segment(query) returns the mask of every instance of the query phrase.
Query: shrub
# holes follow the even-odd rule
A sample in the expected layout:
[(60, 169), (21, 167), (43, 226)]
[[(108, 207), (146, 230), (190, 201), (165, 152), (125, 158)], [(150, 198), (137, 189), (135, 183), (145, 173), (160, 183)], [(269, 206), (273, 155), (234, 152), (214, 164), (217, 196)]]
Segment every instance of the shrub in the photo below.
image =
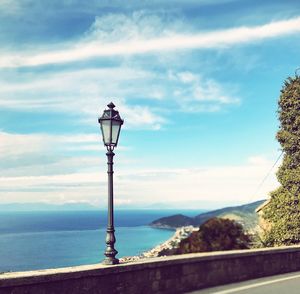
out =
[(297, 76), (293, 78), (289, 77), (285, 82), (280, 94), (278, 114), (279, 114), (280, 127), (276, 137), (281, 145), (284, 156), (283, 161), (277, 172), (277, 178), (281, 185), (280, 187), (271, 193), (271, 201), (263, 210), (263, 217), (270, 225), (270, 230), (266, 231), (263, 237), (263, 241), (267, 246), (296, 244), (300, 242), (300, 213), (299, 204), (300, 182), (300, 77)]
[(250, 244), (250, 237), (244, 233), (242, 225), (232, 220), (227, 219), (215, 218), (211, 218), (200, 226), (199, 231), (194, 232), (187, 238), (182, 240), (180, 243), (176, 253), (179, 254), (200, 252), (217, 251), (226, 250), (241, 249), (245, 249), (249, 248)]

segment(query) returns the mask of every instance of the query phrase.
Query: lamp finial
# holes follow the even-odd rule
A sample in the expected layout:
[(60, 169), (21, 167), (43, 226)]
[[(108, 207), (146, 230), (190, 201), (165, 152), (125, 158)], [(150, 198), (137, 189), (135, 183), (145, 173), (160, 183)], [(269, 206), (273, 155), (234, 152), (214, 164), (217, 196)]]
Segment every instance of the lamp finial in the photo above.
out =
[(107, 106), (111, 109), (112, 109), (116, 106), (112, 103), (114, 102), (110, 102)]

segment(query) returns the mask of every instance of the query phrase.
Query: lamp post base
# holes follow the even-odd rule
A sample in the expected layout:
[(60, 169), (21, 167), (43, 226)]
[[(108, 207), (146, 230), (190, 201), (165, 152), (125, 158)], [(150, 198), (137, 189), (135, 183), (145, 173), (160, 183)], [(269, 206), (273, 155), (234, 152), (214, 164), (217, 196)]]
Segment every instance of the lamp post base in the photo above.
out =
[(107, 265), (112, 265), (119, 264), (119, 259), (115, 258), (112, 258), (108, 257), (104, 259), (102, 263), (102, 264)]
[(106, 250), (104, 254), (106, 257), (103, 262), (103, 264), (107, 265), (111, 265), (118, 264), (119, 262), (119, 260), (115, 257), (118, 253), (118, 252), (114, 247), (114, 245), (116, 241), (114, 233), (115, 231), (113, 226), (108, 226), (107, 230), (106, 241), (106, 246), (107, 244)]

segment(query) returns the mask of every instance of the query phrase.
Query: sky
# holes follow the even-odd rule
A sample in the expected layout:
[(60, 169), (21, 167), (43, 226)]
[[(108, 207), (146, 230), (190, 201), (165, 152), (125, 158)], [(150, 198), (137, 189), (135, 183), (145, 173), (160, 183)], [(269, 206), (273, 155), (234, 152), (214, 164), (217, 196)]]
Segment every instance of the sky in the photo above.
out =
[(105, 150), (97, 120), (109, 102), (113, 102), (124, 121), (118, 146), (115, 151), (114, 178), (115, 204), (117, 208), (199, 208), (203, 209), (242, 204), (265, 198), (278, 186), (275, 173), (279, 163), (272, 169), (281, 152), (275, 137), (279, 126), (277, 118), (277, 103), (284, 80), (289, 76), (293, 76), (300, 65), (300, 0), (218, 0), (152, 1), (0, 0), (0, 203), (22, 202), (69, 203), (86, 202), (105, 209), (107, 202), (107, 171)]

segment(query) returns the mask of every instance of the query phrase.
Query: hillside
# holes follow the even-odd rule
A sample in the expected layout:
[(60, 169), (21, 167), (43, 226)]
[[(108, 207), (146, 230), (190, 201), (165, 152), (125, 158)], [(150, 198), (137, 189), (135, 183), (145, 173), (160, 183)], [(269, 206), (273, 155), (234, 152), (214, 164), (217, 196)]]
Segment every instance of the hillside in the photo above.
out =
[(150, 226), (158, 228), (165, 228), (174, 229), (179, 227), (191, 225), (195, 226), (199, 226), (207, 220), (213, 217), (227, 218), (233, 220), (235, 220), (243, 225), (245, 229), (249, 229), (253, 228), (257, 225), (258, 219), (257, 213), (255, 211), (256, 208), (262, 204), (266, 200), (261, 200), (249, 204), (232, 207), (227, 207), (203, 213), (200, 214), (194, 217), (188, 217), (180, 214), (164, 217), (156, 220), (151, 223)]
[(150, 225), (153, 227), (168, 229), (173, 229), (179, 227), (188, 226), (193, 224), (193, 218), (181, 214), (177, 214), (175, 215), (169, 216), (157, 219), (158, 220), (153, 221)]

